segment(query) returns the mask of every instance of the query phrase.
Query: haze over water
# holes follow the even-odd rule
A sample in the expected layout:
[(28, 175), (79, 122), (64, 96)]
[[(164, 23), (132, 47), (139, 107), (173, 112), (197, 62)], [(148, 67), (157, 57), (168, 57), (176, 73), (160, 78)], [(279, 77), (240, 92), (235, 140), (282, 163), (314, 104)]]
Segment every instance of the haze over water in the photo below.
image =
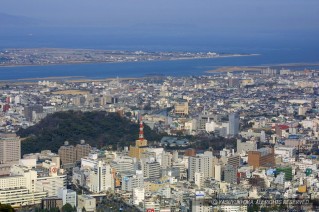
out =
[[(72, 48), (161, 51), (210, 51), (230, 53), (255, 53), (261, 56), (230, 58), (221, 58), (202, 60), (146, 62), (107, 64), (94, 64), (58, 65), (35, 67), (0, 67), (1, 80), (57, 76), (83, 76), (88, 78), (123, 77), (139, 77), (151, 74), (159, 74), (179, 76), (199, 75), (221, 66), (234, 66), (267, 65), (290, 63), (319, 63), (319, 1), (310, 0), (306, 2), (297, 0), (270, 1), (257, 3), (251, 0), (244, 0), (240, 2), (232, 0), (226, 2), (216, 1), (167, 1), (161, 2), (141, 0), (134, 2), (126, 0), (117, 2), (111, 1), (102, 2), (94, 0), (89, 3), (81, 0), (77, 1), (71, 0), (67, 2), (59, 0), (54, 3), (31, 0), (27, 3), (15, 0), (4, 0), (0, 9), (0, 17), (7, 22), (0, 22), (0, 49), (11, 48)], [(17, 8), (14, 3), (20, 3)]]

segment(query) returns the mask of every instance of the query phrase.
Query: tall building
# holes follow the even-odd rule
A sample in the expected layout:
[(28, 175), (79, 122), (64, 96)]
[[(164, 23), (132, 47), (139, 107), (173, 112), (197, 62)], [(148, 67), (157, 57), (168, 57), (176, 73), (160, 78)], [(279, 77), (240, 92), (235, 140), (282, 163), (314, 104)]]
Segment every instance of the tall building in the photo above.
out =
[(136, 175), (124, 175), (122, 178), (122, 184), (121, 189), (124, 191), (133, 191), (134, 188), (143, 188), (144, 186), (144, 177), (142, 172), (141, 171), (137, 171)]
[(106, 164), (101, 161), (98, 161), (96, 165), (94, 165), (94, 167), (90, 172), (87, 181), (87, 186), (91, 192), (96, 193), (98, 193), (109, 190), (109, 189), (113, 190), (114, 188), (114, 181), (113, 174), (111, 168), (109, 164)]
[(19, 161), (20, 158), (21, 160), (21, 149), (20, 138), (18, 137), (14, 134), (0, 134), (0, 164), (2, 164), (14, 161)]
[(272, 148), (265, 147), (254, 151), (249, 151), (248, 154), (248, 165), (253, 166), (253, 168), (266, 167), (274, 167), (275, 165), (275, 157), (274, 150), (273, 146)]
[(85, 140), (81, 140), (79, 145), (78, 143), (75, 148), (76, 148), (76, 161), (80, 161), (81, 159), (82, 158), (88, 156), (92, 148), (91, 147), (89, 144), (85, 144)]
[(63, 203), (64, 206), (67, 203), (69, 203), (72, 207), (77, 206), (77, 193), (74, 191), (70, 189), (67, 189), (63, 187), (58, 190), (58, 197), (62, 199)]
[(135, 205), (139, 205), (139, 203), (143, 203), (145, 196), (145, 189), (143, 188), (134, 188), (133, 191), (133, 204)]
[(188, 170), (188, 177), (189, 181), (195, 181), (195, 172), (202, 172), (203, 174), (204, 179), (211, 177), (214, 177), (214, 162), (215, 164), (214, 158), (211, 152), (205, 152), (205, 153), (200, 155), (189, 157)]
[(224, 169), (224, 181), (228, 183), (236, 183), (237, 181), (237, 168), (231, 165), (226, 165)]
[(146, 148), (147, 146), (147, 141), (144, 137), (144, 133), (143, 131), (144, 125), (143, 127), (143, 123), (141, 120), (140, 124), (139, 133), (139, 139), (135, 141), (135, 146), (130, 146), (129, 155), (131, 157), (139, 159), (141, 158), (141, 154), (147, 150)]
[(229, 114), (229, 134), (230, 136), (234, 136), (238, 135), (239, 131), (239, 114), (240, 113), (237, 112)]
[(161, 172), (160, 164), (158, 162), (154, 161), (152, 162), (146, 162), (144, 166), (144, 171), (143, 169), (144, 177), (145, 177), (151, 180), (155, 180), (160, 178)]
[(28, 106), (25, 106), (24, 109), (24, 115), (27, 121), (32, 121), (34, 117), (34, 114), (39, 113), (43, 113), (43, 106), (41, 105), (32, 105)]
[(204, 176), (203, 172), (195, 172), (194, 179), (195, 177), (195, 184), (199, 187), (197, 188), (202, 188), (204, 184)]
[(65, 141), (64, 146), (61, 146), (58, 151), (58, 154), (61, 160), (63, 166), (64, 165), (69, 164), (73, 164), (75, 163), (77, 158), (76, 157), (76, 149), (73, 145), (69, 145), (69, 142), (67, 141)]
[(161, 161), (161, 166), (163, 169), (168, 168), (170, 168), (172, 165), (172, 154), (168, 152), (163, 151)]

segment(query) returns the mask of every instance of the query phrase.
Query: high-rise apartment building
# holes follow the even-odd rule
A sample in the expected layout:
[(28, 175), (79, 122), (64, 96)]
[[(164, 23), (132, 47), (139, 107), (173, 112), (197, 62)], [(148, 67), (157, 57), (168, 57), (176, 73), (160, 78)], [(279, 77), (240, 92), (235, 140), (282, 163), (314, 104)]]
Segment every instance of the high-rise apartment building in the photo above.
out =
[(159, 163), (155, 161), (151, 162), (146, 162), (144, 166), (144, 177), (145, 177), (151, 180), (155, 180), (160, 178), (161, 172), (161, 168)]
[(64, 146), (61, 146), (58, 151), (58, 156), (59, 154), (62, 164), (63, 165), (70, 164), (74, 164), (76, 161), (76, 149), (73, 145), (69, 145), (69, 142), (67, 141), (65, 141)]
[(76, 161), (80, 161), (81, 159), (82, 158), (88, 156), (92, 148), (91, 147), (89, 144), (85, 144), (85, 140), (81, 140), (79, 145), (78, 143), (75, 148), (76, 150)]
[(224, 169), (224, 181), (228, 183), (236, 183), (237, 181), (237, 167), (235, 167), (231, 165), (226, 165)]
[(17, 161), (21, 158), (21, 149), (20, 138), (18, 137), (14, 134), (0, 134), (0, 164), (3, 164), (8, 162)]
[(203, 174), (204, 179), (210, 177), (214, 177), (214, 168), (215, 162), (212, 152), (206, 152), (203, 154), (191, 157), (189, 157), (188, 170), (188, 177), (189, 181), (194, 181), (195, 179), (195, 172), (202, 172)]
[(238, 135), (239, 131), (239, 114), (240, 113), (237, 112), (229, 114), (229, 134), (230, 136), (234, 136)]
[(85, 140), (81, 140), (79, 145), (78, 143), (75, 147), (73, 145), (69, 145), (69, 141), (65, 141), (64, 146), (61, 146), (58, 151), (58, 153), (61, 159), (61, 161), (63, 165), (68, 164), (73, 164), (77, 161), (80, 161), (82, 157), (83, 158), (88, 156), (91, 150), (91, 146), (89, 144), (85, 144)]

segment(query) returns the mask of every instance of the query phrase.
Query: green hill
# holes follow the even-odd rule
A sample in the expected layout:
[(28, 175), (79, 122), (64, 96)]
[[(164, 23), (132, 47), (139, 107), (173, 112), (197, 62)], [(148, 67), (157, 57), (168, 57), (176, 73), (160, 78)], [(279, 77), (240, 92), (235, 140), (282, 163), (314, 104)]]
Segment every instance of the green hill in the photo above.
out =
[[(92, 146), (100, 148), (104, 146), (108, 146), (111, 145), (114, 149), (118, 145), (121, 147), (133, 144), (138, 137), (139, 125), (131, 122), (127, 119), (120, 116), (116, 113), (109, 113), (102, 111), (92, 112), (70, 111), (65, 112), (59, 112), (49, 115), (38, 123), (37, 124), (26, 129), (20, 129), (17, 133), (22, 139), (25, 138), (21, 144), (22, 154), (37, 152), (48, 149), (57, 152), (60, 146), (63, 145), (66, 140), (71, 144), (76, 144), (83, 139)], [(150, 141), (159, 141), (162, 137), (145, 125), (144, 126), (145, 138)]]

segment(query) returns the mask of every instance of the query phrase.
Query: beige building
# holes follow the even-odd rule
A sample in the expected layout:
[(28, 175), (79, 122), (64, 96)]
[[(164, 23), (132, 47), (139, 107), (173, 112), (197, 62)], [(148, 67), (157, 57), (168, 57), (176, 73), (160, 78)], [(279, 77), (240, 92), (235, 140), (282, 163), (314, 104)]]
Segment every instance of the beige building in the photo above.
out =
[(129, 155), (130, 157), (140, 159), (143, 152), (144, 153), (147, 149), (147, 141), (144, 137), (143, 126), (143, 122), (140, 122), (140, 128), (139, 135), (139, 139), (135, 141), (135, 146), (130, 146)]
[(67, 141), (65, 141), (64, 146), (61, 146), (58, 151), (58, 156), (59, 154), (62, 164), (63, 165), (68, 164), (72, 164), (76, 162), (76, 149), (73, 145), (69, 145), (69, 142)]
[(174, 113), (178, 115), (188, 115), (189, 111), (188, 102), (184, 102), (180, 103), (176, 103), (174, 107)]
[(8, 162), (17, 161), (21, 158), (21, 145), (20, 138), (18, 137), (14, 134), (0, 134), (0, 164), (3, 164)]
[(61, 161), (63, 165), (68, 164), (73, 164), (77, 161), (80, 161), (82, 157), (83, 158), (88, 156), (91, 150), (91, 146), (89, 144), (85, 144), (85, 141), (81, 139), (80, 144), (78, 144), (74, 147), (73, 145), (69, 145), (69, 141), (65, 141), (65, 144), (59, 148), (58, 153), (61, 159)]
[(96, 202), (95, 198), (87, 195), (79, 195), (78, 198), (78, 209), (81, 210), (84, 208), (85, 208), (85, 211), (90, 212), (95, 212), (96, 210)]
[(91, 147), (89, 144), (85, 144), (85, 141), (83, 140), (81, 140), (79, 145), (78, 143), (75, 148), (76, 148), (76, 160), (79, 161), (80, 161), (82, 157), (83, 158), (88, 156), (92, 148)]

